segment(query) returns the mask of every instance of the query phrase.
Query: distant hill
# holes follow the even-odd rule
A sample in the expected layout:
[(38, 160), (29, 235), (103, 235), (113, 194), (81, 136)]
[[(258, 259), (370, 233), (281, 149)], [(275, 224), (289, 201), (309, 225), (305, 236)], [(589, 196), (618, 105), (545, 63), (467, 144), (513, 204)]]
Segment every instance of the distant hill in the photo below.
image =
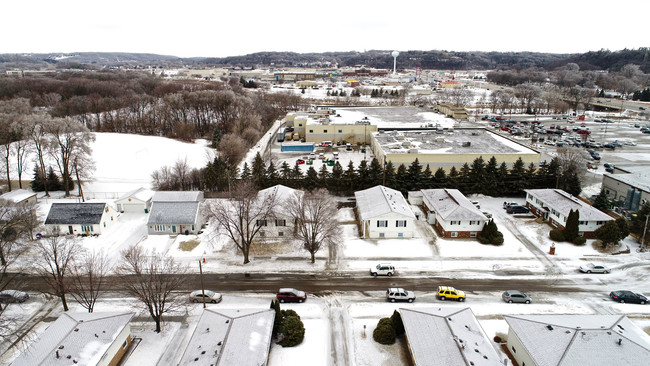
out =
[[(123, 66), (135, 67), (140, 66), (179, 67), (186, 65), (198, 67), (235, 67), (258, 68), (273, 67), (277, 68), (290, 67), (339, 67), (361, 65), (377, 68), (392, 69), (393, 61), (390, 50), (372, 50), (363, 52), (335, 52), (313, 53), (278, 52), (260, 52), (246, 55), (217, 58), (198, 57), (192, 58), (139, 53), (99, 52), (32, 54), (0, 54), (0, 69), (23, 68), (87, 68), (96, 69), (106, 66), (110, 67)], [(616, 71), (626, 64), (638, 64), (644, 72), (650, 73), (650, 59), (648, 47), (635, 50), (610, 51), (606, 50), (594, 51), (581, 54), (560, 54), (525, 52), (461, 52), (440, 50), (399, 52), (398, 65), (399, 69), (412, 69), (418, 67), (425, 69), (478, 70), (490, 70), (502, 68), (518, 68), (538, 67), (550, 70), (571, 63), (576, 63), (584, 70), (609, 70)]]

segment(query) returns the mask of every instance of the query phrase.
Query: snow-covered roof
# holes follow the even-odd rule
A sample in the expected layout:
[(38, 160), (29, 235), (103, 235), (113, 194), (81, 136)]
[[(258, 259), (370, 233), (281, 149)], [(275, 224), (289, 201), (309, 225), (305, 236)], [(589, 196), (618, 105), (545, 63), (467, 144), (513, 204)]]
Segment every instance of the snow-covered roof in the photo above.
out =
[[(128, 324), (134, 315), (133, 313), (63, 313), (44, 333), (16, 358), (13, 365), (18, 366), (55, 365), (97, 365), (113, 343)], [(114, 355), (107, 355), (110, 359)]]
[(53, 203), (44, 224), (63, 225), (83, 225), (100, 224), (102, 216), (106, 207), (106, 203)]
[(234, 310), (224, 309), (218, 310), (206, 309), (201, 316), (183, 355), (180, 365), (207, 366), (228, 365), (255, 366), (267, 364), (275, 313), (272, 309), (250, 309)]
[(380, 185), (364, 190), (355, 192), (356, 201), (360, 216), (362, 220), (366, 220), (390, 213), (395, 213), (406, 216), (414, 220), (415, 217), (403, 195), (399, 191)]
[(404, 326), (415, 365), (422, 366), (475, 365), (502, 365), (494, 348), (479, 324), (470, 308), (444, 307), (437, 308), (399, 309)]
[(650, 337), (643, 330), (639, 328), (624, 315), (523, 315), (521, 316), (504, 316), (511, 329), (519, 339), (526, 350), (538, 365), (553, 365), (562, 366), (585, 365), (587, 360), (597, 360), (597, 364), (608, 365), (630, 365), (637, 364), (643, 360), (650, 360)]
[(203, 192), (199, 191), (156, 191), (153, 197), (152, 202), (170, 202), (193, 201), (203, 201)]
[(457, 189), (423, 189), (422, 192), (424, 197), (427, 201), (430, 209), (434, 211), (443, 219), (447, 221), (456, 221), (481, 220), (486, 221), (488, 218)]
[(525, 190), (529, 195), (540, 200), (545, 206), (558, 212), (565, 217), (569, 216), (570, 210), (579, 210), (579, 221), (606, 221), (613, 220), (613, 218), (599, 210), (564, 191), (559, 189), (531, 189), (529, 190)]
[(0, 194), (0, 199), (3, 200), (9, 201), (15, 203), (19, 203), (28, 199), (34, 196), (36, 196), (36, 193), (26, 190), (22, 189), (18, 189), (10, 192), (5, 193), (1, 195)]
[(267, 196), (275, 195), (275, 203), (274, 212), (278, 213), (287, 214), (288, 213), (284, 205), (289, 202), (292, 197), (297, 194), (301, 197), (305, 194), (303, 191), (291, 188), (281, 185), (277, 185), (258, 191), (258, 198), (263, 201)]
[(117, 202), (130, 199), (135, 199), (140, 201), (145, 202), (152, 199), (154, 193), (152, 190), (144, 188), (141, 187), (120, 197), (116, 202)]
[(627, 174), (623, 173), (610, 174), (609, 172), (604, 175), (624, 183), (628, 185), (644, 191), (650, 193), (650, 167), (646, 166), (628, 167), (629, 166), (622, 167), (616, 166), (616, 169), (627, 172)]
[(199, 211), (200, 202), (153, 202), (147, 224), (150, 225), (167, 225), (180, 224), (187, 225), (196, 224), (196, 221)]

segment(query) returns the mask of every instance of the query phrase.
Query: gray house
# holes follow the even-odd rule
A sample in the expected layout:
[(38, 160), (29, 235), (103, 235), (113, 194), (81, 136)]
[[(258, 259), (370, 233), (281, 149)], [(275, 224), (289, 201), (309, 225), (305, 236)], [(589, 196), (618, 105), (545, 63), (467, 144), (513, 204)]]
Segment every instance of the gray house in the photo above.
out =
[(52, 230), (57, 230), (63, 234), (100, 234), (117, 221), (117, 212), (109, 205), (105, 203), (53, 203), (44, 224), (47, 229)]
[(193, 234), (197, 234), (205, 223), (204, 217), (201, 212), (200, 205), (203, 200), (203, 192), (197, 191), (160, 191), (153, 195), (153, 201), (147, 223), (149, 235), (164, 234), (162, 235)]

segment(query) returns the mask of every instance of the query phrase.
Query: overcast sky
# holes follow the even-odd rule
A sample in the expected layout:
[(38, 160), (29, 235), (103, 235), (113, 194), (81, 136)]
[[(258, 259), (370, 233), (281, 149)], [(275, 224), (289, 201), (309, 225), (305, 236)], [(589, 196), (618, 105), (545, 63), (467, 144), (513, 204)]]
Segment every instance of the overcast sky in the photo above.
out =
[(123, 52), (152, 53), (185, 57), (221, 57), (268, 51), (309, 52), (383, 50), (522, 51), (562, 53), (576, 53), (602, 49), (616, 50), (650, 46), (650, 0), (538, 0), (465, 0), (451, 1), (423, 0), (418, 1), (404, 0), (387, 1), (329, 0), (320, 1), (300, 0), (189, 0), (179, 1), (157, 0), (23, 0), (19, 1), (3, 1), (0, 25), (0, 53), (101, 52)]

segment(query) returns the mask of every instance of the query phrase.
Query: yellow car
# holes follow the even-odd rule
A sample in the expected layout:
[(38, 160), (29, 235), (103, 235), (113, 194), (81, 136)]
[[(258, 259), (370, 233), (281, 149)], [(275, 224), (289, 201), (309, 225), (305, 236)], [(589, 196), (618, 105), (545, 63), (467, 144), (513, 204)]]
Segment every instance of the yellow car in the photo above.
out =
[(464, 301), (466, 296), (464, 291), (458, 290), (453, 287), (447, 286), (438, 286), (436, 297), (443, 301), (447, 299), (455, 299), (460, 302)]

